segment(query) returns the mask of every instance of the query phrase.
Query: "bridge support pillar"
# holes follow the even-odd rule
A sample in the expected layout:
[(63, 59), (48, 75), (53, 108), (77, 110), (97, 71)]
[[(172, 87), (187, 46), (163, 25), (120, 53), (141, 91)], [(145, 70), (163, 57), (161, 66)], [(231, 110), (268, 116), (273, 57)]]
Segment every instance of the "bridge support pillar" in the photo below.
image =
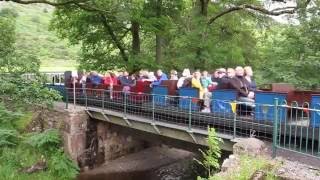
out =
[(87, 122), (89, 118), (87, 114), (82, 110), (78, 110), (80, 111), (69, 111), (68, 113), (68, 117), (64, 119), (64, 127), (63, 131), (64, 147), (65, 150), (75, 162), (79, 156), (85, 151), (86, 147), (86, 134)]

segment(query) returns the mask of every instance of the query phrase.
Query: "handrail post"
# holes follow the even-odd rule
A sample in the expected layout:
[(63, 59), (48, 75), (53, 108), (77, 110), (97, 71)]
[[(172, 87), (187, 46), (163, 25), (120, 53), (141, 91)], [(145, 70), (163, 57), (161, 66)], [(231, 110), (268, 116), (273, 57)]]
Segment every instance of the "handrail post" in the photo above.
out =
[(152, 118), (153, 124), (155, 121), (155, 103), (154, 94), (152, 94)]
[[(237, 113), (236, 109), (235, 109), (232, 107), (232, 111), (234, 111), (233, 114), (234, 114), (233, 125), (233, 132), (234, 130), (233, 135), (234, 140), (236, 137), (236, 117)], [(235, 103), (235, 104), (232, 104), (232, 106), (237, 106), (236, 105), (236, 103), (235, 102), (231, 102), (234, 103)]]
[(84, 90), (85, 88), (84, 92), (86, 93), (84, 93), (85, 99), (85, 106), (87, 110), (88, 106), (88, 100), (87, 89), (85, 86)]
[(192, 97), (189, 97), (190, 101), (189, 99), (189, 111), (188, 116), (189, 114), (189, 120), (188, 127), (189, 131), (191, 131), (191, 127), (192, 123), (191, 124), (192, 116)]
[(124, 118), (126, 119), (127, 105), (127, 93), (126, 92), (122, 92), (124, 93)]
[(102, 109), (104, 110), (105, 107), (104, 106), (105, 95), (105, 91), (106, 90), (102, 89)]
[(65, 91), (66, 104), (65, 108), (68, 109), (68, 104), (69, 100), (68, 93), (69, 89), (66, 87), (65, 88), (64, 87)]
[(274, 159), (276, 155), (277, 145), (278, 128), (278, 104), (279, 106), (278, 98), (275, 98), (274, 101), (274, 112), (273, 129), (273, 137), (272, 152), (272, 156)]

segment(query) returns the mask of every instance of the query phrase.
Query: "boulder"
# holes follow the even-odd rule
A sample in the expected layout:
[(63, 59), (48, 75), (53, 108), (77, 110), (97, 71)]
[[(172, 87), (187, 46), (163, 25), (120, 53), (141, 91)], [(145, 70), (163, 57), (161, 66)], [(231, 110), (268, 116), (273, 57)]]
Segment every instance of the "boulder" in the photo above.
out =
[(264, 142), (258, 139), (254, 138), (239, 138), (241, 139), (237, 139), (237, 141), (233, 146), (233, 153), (239, 155), (244, 155), (242, 154), (253, 156), (263, 155), (265, 154), (266, 146)]

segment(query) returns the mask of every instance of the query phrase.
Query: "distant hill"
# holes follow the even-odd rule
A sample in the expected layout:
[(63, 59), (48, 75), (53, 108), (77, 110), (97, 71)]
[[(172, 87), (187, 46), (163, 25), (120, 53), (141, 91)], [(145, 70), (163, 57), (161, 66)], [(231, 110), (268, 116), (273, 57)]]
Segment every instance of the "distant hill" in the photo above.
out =
[(49, 25), (52, 14), (54, 9), (50, 6), (46, 5), (41, 5), (37, 4), (31, 5), (21, 5), (13, 3), (0, 2), (0, 8), (11, 8), (15, 10), (18, 14), (16, 28), (17, 26), (17, 44), (18, 48), (24, 48), (37, 53), (39, 58), (41, 61), (41, 71), (58, 71), (71, 70), (75, 69), (77, 65), (76, 60), (78, 56), (79, 51), (80, 47), (69, 46), (67, 41), (59, 39), (54, 32), (48, 30)]

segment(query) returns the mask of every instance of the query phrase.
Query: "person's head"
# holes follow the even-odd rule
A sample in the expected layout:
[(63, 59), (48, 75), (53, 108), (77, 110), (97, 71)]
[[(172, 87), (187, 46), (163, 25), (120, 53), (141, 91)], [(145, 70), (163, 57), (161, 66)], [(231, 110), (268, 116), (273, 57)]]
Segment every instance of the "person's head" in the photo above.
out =
[(103, 75), (106, 77), (111, 77), (110, 73), (108, 72), (107, 72)]
[(232, 78), (235, 76), (235, 70), (232, 68), (228, 68), (227, 71), (227, 77)]
[(219, 70), (217, 70), (219, 69), (215, 70), (213, 74), (214, 78), (219, 78)]
[(190, 70), (188, 69), (184, 69), (182, 73), (183, 78), (184, 77), (188, 77), (191, 76)]
[(239, 66), (238, 65), (235, 69), (236, 76), (244, 76), (244, 71), (243, 67)]
[(171, 70), (170, 72), (170, 76), (173, 77), (177, 77), (177, 71), (175, 70)]
[(156, 73), (158, 77), (159, 75), (159, 77), (162, 76), (163, 73), (162, 70), (158, 69)]
[(126, 76), (130, 76), (129, 75), (128, 71), (124, 71), (123, 74), (123, 76), (128, 77)]
[(139, 77), (141, 78), (147, 76), (148, 76), (148, 71), (147, 70), (143, 70), (143, 69), (139, 71)]
[(225, 76), (226, 74), (226, 69), (224, 68), (220, 68), (218, 72), (219, 78), (221, 78)]
[(203, 77), (207, 77), (208, 76), (208, 72), (207, 71), (203, 71), (202, 73)]
[(253, 76), (253, 72), (251, 66), (248, 66), (244, 67), (244, 75), (247, 76), (252, 77)]
[(95, 76), (99, 75), (98, 74), (96, 71), (92, 71), (92, 75)]
[(198, 70), (197, 70), (193, 73), (194, 77), (194, 78), (199, 79), (200, 79), (201, 75), (200, 71)]
[(148, 74), (148, 79), (152, 80), (156, 78), (155, 77), (154, 72), (150, 71)]
[(115, 75), (116, 73), (117, 77), (119, 77), (123, 76), (123, 72), (121, 71), (116, 72), (115, 70)]

